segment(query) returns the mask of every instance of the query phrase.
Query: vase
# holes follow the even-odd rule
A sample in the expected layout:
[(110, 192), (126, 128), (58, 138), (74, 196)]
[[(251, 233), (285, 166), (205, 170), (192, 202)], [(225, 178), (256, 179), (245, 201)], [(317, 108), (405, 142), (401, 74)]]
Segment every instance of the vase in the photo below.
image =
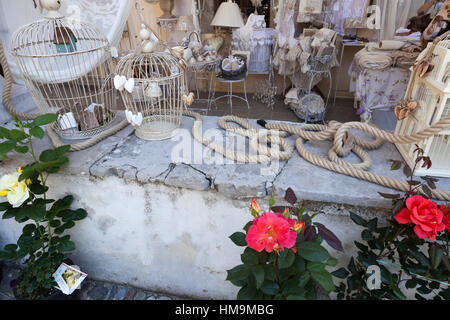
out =
[(172, 13), (172, 11), (174, 7), (174, 0), (161, 0), (159, 3), (160, 7), (163, 12), (163, 14), (158, 18), (166, 18), (164, 19), (171, 18), (175, 18), (175, 17)]

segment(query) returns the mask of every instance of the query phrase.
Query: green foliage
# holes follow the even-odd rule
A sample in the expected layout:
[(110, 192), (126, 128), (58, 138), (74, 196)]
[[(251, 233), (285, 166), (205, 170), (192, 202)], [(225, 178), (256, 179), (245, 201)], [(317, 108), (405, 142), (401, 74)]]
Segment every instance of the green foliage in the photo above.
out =
[[(319, 285), (328, 292), (335, 291), (332, 275), (325, 268), (337, 265), (337, 259), (331, 257), (327, 250), (321, 245), (323, 238), (317, 231), (315, 236), (307, 240), (302, 232), (298, 233), (295, 245), (292, 249), (286, 249), (269, 253), (265, 251), (258, 252), (247, 246), (246, 236), (253, 221), (249, 221), (243, 229), (245, 233), (237, 232), (230, 236), (234, 244), (245, 248), (241, 256), (242, 264), (228, 270), (226, 280), (241, 288), (238, 293), (237, 300), (309, 300), (316, 299), (316, 290)], [(316, 230), (317, 226), (312, 223), (313, 217), (303, 213), (307, 210), (301, 205), (296, 207), (297, 198), (292, 190), (288, 189), (285, 199), (293, 206), (288, 208), (290, 213), (292, 213), (309, 228)], [(328, 235), (327, 239), (334, 241), (336, 246), (342, 247), (341, 243), (331, 231), (325, 228)], [(273, 212), (284, 212), (287, 207), (274, 207), (274, 199), (272, 196), (269, 205)]]
[(19, 181), (27, 180), (30, 196), (20, 207), (14, 209), (9, 202), (0, 203), (0, 211), (3, 219), (14, 219), (19, 223), (26, 223), (16, 244), (7, 244), (0, 253), (0, 260), (24, 263), (25, 267), (20, 271), (17, 286), (17, 294), (21, 297), (27, 299), (41, 299), (49, 295), (55, 284), (52, 275), (67, 256), (67, 254), (75, 250), (75, 244), (71, 240), (69, 235), (63, 235), (67, 230), (75, 226), (75, 222), (86, 218), (87, 212), (83, 209), (71, 209), (74, 199), (69, 195), (57, 200), (47, 198), (48, 187), (46, 183), (49, 174), (58, 172), (62, 166), (69, 161), (65, 155), (70, 151), (70, 146), (64, 146), (57, 148), (43, 151), (38, 157), (35, 153), (32, 142), (32, 137), (43, 139), (44, 131), (40, 126), (50, 124), (58, 119), (56, 114), (48, 114), (38, 117), (34, 121), (24, 123), (15, 118), (17, 129), (9, 130), (0, 126), (0, 138), (5, 139), (0, 145), (0, 159), (5, 160), (9, 159), (8, 154), (13, 151), (30, 154), (34, 162), (22, 168)]
[[(425, 296), (436, 300), (450, 300), (449, 292), (450, 270), (449, 255), (450, 251), (448, 230), (439, 233), (435, 241), (419, 239), (415, 233), (413, 224), (400, 224), (393, 219), (387, 219), (387, 226), (379, 226), (377, 219), (367, 220), (352, 212), (350, 216), (354, 223), (362, 227), (361, 238), (363, 242), (354, 242), (358, 250), (356, 257), (352, 257), (347, 267), (339, 269), (331, 273), (336, 277), (346, 280), (337, 287), (338, 299), (383, 299), (406, 300), (405, 289), (416, 290), (415, 299), (425, 300)], [(415, 151), (417, 155), (415, 166), (412, 170), (404, 163), (403, 171), (411, 188), (404, 195), (379, 193), (382, 197), (392, 200), (393, 214), (397, 214), (405, 205), (406, 199), (415, 194), (421, 194), (425, 197), (431, 197), (431, 190), (436, 188), (435, 183), (437, 179), (426, 177), (422, 178), (423, 182), (413, 181), (415, 169), (422, 163), (422, 167), (431, 167), (431, 160), (423, 155), (423, 150), (417, 147)], [(379, 289), (370, 290), (367, 285), (367, 281), (370, 276), (367, 272), (368, 266), (379, 266), (381, 275), (381, 284)], [(391, 170), (398, 170), (402, 168), (403, 162), (396, 160), (390, 160), (392, 164)]]

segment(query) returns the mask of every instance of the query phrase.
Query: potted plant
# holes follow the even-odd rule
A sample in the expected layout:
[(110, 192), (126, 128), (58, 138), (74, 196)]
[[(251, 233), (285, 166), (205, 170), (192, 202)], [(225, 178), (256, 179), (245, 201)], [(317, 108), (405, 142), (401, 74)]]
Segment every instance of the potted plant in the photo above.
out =
[[(378, 299), (401, 300), (407, 299), (407, 289), (414, 290), (414, 298), (419, 299), (450, 300), (450, 205), (440, 205), (429, 199), (432, 197), (431, 190), (436, 188), (437, 178), (423, 177), (421, 182), (414, 179), (414, 173), (417, 167), (421, 165), (425, 168), (430, 168), (432, 164), (430, 157), (424, 156), (424, 151), (417, 145), (415, 166), (412, 170), (404, 163), (403, 171), (408, 179), (409, 191), (402, 195), (398, 194), (379, 194), (384, 197), (392, 200), (393, 208), (393, 217), (388, 219), (386, 225), (380, 225), (377, 218), (367, 220), (351, 212), (351, 219), (363, 229), (361, 233), (362, 242), (355, 241), (355, 245), (358, 250), (356, 258), (351, 258), (347, 268), (341, 268), (332, 273), (336, 276), (344, 280), (337, 288), (338, 299)], [(392, 164), (391, 170), (399, 170), (403, 165), (402, 161), (391, 160)], [(374, 277), (375, 273), (369, 270), (369, 266), (373, 270), (379, 270), (377, 282)]]
[(57, 200), (48, 198), (49, 188), (46, 183), (50, 174), (58, 172), (69, 160), (65, 155), (70, 149), (69, 145), (43, 151), (39, 156), (35, 153), (31, 137), (42, 139), (45, 133), (41, 126), (50, 124), (57, 120), (57, 114), (45, 114), (32, 121), (22, 122), (14, 116), (16, 129), (10, 130), (0, 126), (0, 138), (5, 140), (0, 145), (0, 160), (5, 161), (10, 160), (7, 153), (14, 151), (24, 154), (29, 153), (34, 162), (0, 178), (0, 196), (8, 198), (6, 202), (0, 203), (0, 212), (3, 212), (3, 219), (14, 219), (19, 223), (25, 223), (21, 235), (16, 244), (7, 244), (0, 253), (0, 260), (15, 262), (23, 262), (24, 266), (19, 272), (18, 278), (12, 282), (13, 290), (18, 299), (60, 299), (67, 298), (57, 289), (52, 275), (64, 261), (69, 262), (67, 254), (75, 250), (75, 244), (65, 232), (75, 226), (75, 222), (86, 218), (87, 212), (83, 209), (72, 210), (73, 196), (69, 195)]
[(288, 189), (285, 198), (291, 205), (287, 207), (275, 207), (273, 196), (270, 201), (268, 211), (262, 212), (256, 201), (252, 199), (251, 212), (254, 218), (243, 228), (247, 233), (237, 232), (229, 237), (237, 245), (246, 248), (241, 256), (242, 264), (227, 271), (227, 280), (241, 288), (237, 296), (237, 300), (312, 300), (317, 299), (318, 293), (322, 289), (329, 293), (335, 289), (332, 277), (326, 266), (336, 266), (338, 261), (330, 255), (326, 248), (321, 245), (324, 240), (332, 247), (343, 252), (342, 243), (333, 233), (322, 224), (313, 222), (315, 215), (309, 216), (303, 206), (297, 204), (297, 199), (292, 189)]

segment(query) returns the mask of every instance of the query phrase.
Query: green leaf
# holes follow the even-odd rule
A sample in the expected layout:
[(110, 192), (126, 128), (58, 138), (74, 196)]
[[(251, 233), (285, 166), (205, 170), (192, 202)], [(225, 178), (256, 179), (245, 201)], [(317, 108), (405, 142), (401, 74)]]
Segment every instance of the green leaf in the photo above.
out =
[(237, 232), (233, 234), (229, 237), (232, 240), (235, 245), (244, 247), (247, 246), (246, 237), (247, 236), (243, 233), (241, 232)]
[(244, 264), (236, 266), (232, 269), (227, 271), (227, 276), (226, 280), (230, 280), (228, 281), (235, 280), (243, 280), (247, 278), (251, 271), (251, 268), (248, 266)]
[(301, 274), (299, 278), (298, 285), (301, 288), (305, 287), (308, 282), (310, 281), (311, 277), (311, 276), (309, 272), (305, 272)]
[(23, 228), (23, 229), (22, 233), (26, 235), (30, 235), (36, 230), (36, 226), (33, 224), (29, 224), (27, 225)]
[(280, 255), (278, 261), (278, 265), (279, 269), (285, 269), (291, 267), (295, 260), (295, 254), (291, 251), (293, 250), (284, 250)]
[(274, 282), (269, 281), (265, 281), (261, 287), (261, 291), (266, 294), (271, 295), (275, 295), (279, 292), (280, 288), (278, 284)]
[(62, 250), (65, 251), (73, 251), (75, 250), (75, 246), (74, 242), (70, 241), (65, 241), (63, 242), (62, 243)]
[(339, 269), (332, 272), (331, 274), (336, 277), (342, 279), (346, 279), (349, 274), (349, 273), (346, 269), (342, 267), (342, 268)]
[(43, 162), (50, 162), (55, 161), (58, 159), (58, 155), (56, 151), (54, 150), (48, 149), (50, 150), (46, 150), (41, 153), (39, 160)]
[(34, 121), (32, 122), (35, 127), (46, 125), (54, 122), (58, 119), (58, 115), (54, 114), (44, 114), (34, 119)]
[(249, 285), (246, 285), (240, 289), (237, 296), (237, 300), (250, 300), (254, 299), (256, 292), (255, 288)]
[(28, 152), (29, 148), (26, 146), (15, 146), (14, 150), (17, 152), (22, 154), (26, 154)]
[(29, 134), (39, 139), (42, 139), (45, 135), (45, 133), (43, 129), (39, 127), (35, 127), (31, 129), (30, 128)]
[(309, 262), (308, 261), (307, 268), (310, 272), (312, 278), (318, 283), (328, 292), (335, 290), (335, 289), (331, 274), (325, 269), (325, 265), (323, 263), (315, 262)]
[(246, 248), (243, 254), (241, 254), (241, 259), (244, 264), (252, 265), (257, 265), (259, 261), (258, 258), (256, 251), (250, 248)]
[(338, 264), (338, 260), (336, 258), (332, 257), (326, 262), (326, 265), (334, 267), (335, 266)]
[(256, 288), (259, 290), (262, 285), (264, 281), (265, 277), (264, 267), (260, 265), (258, 265), (252, 268), (252, 272), (255, 277), (256, 281)]
[(2, 143), (0, 143), (0, 153), (7, 153), (13, 150), (16, 145), (16, 143), (12, 141), (6, 141)]
[(253, 226), (253, 221), (249, 221), (244, 227), (243, 230), (247, 232), (248, 232), (248, 231), (251, 226), (252, 224)]
[(264, 271), (265, 279), (272, 281), (275, 281), (276, 279), (276, 272), (275, 274), (274, 266), (270, 264), (264, 266)]
[(330, 256), (326, 249), (317, 243), (315, 242), (303, 242), (298, 245), (297, 250), (298, 248), (298, 254), (308, 261), (319, 262), (326, 260), (330, 258)]
[(395, 286), (391, 287), (391, 288), (396, 297), (400, 299), (400, 300), (404, 300), (408, 299), (406, 297), (397, 286)]
[(16, 142), (19, 142), (27, 138), (26, 134), (23, 132), (19, 130), (15, 129), (9, 131), (10, 140), (12, 140)]
[(59, 147), (55, 149), (55, 153), (56, 152), (58, 156), (61, 156), (69, 152), (71, 148), (71, 146), (69, 145), (65, 145), (60, 147)]
[(361, 226), (366, 227), (368, 222), (356, 214), (350, 211), (350, 216), (351, 218), (356, 224)]

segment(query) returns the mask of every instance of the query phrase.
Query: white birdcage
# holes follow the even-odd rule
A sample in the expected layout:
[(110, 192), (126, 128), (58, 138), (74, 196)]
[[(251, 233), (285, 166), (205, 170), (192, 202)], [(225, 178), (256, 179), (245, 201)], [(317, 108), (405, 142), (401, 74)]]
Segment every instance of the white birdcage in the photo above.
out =
[(146, 140), (161, 140), (170, 138), (180, 125), (184, 106), (183, 97), (186, 89), (184, 71), (177, 58), (167, 52), (153, 52), (159, 42), (153, 34), (143, 26), (140, 34), (143, 41), (140, 48), (124, 57), (118, 63), (114, 80), (115, 87), (120, 90), (126, 110), (127, 119), (136, 129), (136, 135), (140, 138)]
[[(423, 78), (417, 77), (412, 77), (409, 84), (408, 91), (411, 91), (411, 99), (418, 103), (417, 108), (410, 113), (408, 117), (397, 122), (395, 133), (401, 135), (411, 135), (423, 130), (445, 118), (450, 116), (450, 85), (446, 73), (450, 67), (450, 38), (447, 37), (436, 45), (432, 58), (433, 70)], [(450, 177), (450, 127), (436, 135), (420, 142), (419, 145), (431, 159), (432, 165), (431, 169), (418, 168), (416, 172), (417, 176), (427, 176)], [(409, 144), (396, 144), (398, 149), (410, 167), (414, 168), (416, 155), (414, 153), (415, 143)]]
[(41, 0), (40, 3), (48, 12), (44, 19), (31, 23), (20, 28), (12, 36), (10, 50), (25, 83), (36, 104), (42, 113), (58, 113), (59, 119), (51, 126), (62, 138), (71, 139), (83, 139), (90, 138), (109, 128), (116, 121), (115, 113), (110, 109), (115, 103), (115, 92), (112, 79), (113, 65), (110, 45), (105, 35), (96, 26), (70, 18), (63, 17), (58, 11), (61, 5), (60, 1), (48, 0)]

